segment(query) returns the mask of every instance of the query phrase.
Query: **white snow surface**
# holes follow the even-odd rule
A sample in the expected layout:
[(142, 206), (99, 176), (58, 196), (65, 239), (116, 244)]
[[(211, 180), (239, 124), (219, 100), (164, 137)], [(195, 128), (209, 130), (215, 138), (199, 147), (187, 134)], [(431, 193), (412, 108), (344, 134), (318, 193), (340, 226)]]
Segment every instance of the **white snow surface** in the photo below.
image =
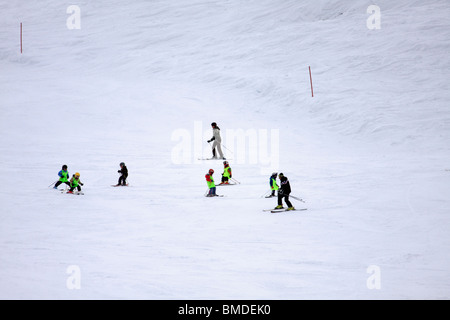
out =
[[(79, 1), (81, 29), (68, 30), (68, 3), (55, 0), (0, 1), (0, 299), (450, 299), (450, 59), (450, 3), (446, 0), (412, 1), (379, 1), (381, 29), (370, 30), (366, 24), (371, 1), (225, 0), (128, 1), (118, 0)], [(220, 180), (222, 161), (197, 161), (212, 154), (206, 141), (212, 136), (210, 122), (220, 125), (233, 173), (240, 185), (217, 188), (221, 198), (204, 198), (206, 172), (213, 167), (216, 180)], [(243, 155), (225, 135), (227, 130), (256, 132), (263, 144), (266, 133), (278, 130), (278, 162), (251, 161), (252, 154), (260, 152), (262, 147), (246, 150), (245, 161), (232, 161)], [(296, 207), (309, 210), (275, 214), (261, 211), (276, 206), (276, 199), (263, 198), (272, 169), (288, 176), (295, 196), (303, 198), (307, 203), (292, 200)], [(49, 187), (64, 163), (71, 173), (80, 172), (85, 196), (65, 195)], [(128, 164), (130, 187), (112, 188), (118, 179), (119, 162)], [(19, 24), (23, 22), (23, 54), (19, 46)], [(77, 276), (80, 286), (72, 290), (66, 283)], [(310, 93), (309, 65), (312, 71), (314, 98)], [(370, 287), (375, 276), (380, 287)], [(81, 272), (69, 273), (73, 265)]]

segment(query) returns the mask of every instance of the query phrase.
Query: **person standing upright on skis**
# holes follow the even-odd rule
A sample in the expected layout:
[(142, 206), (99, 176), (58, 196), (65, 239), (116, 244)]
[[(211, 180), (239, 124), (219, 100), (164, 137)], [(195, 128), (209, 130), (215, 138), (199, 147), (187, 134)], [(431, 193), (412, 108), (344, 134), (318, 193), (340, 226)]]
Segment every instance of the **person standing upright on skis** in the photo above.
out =
[(121, 162), (120, 165), (121, 169), (117, 171), (122, 175), (119, 177), (118, 184), (115, 186), (125, 186), (127, 185), (126, 180), (128, 176), (128, 171), (127, 167), (126, 167), (124, 162)]
[(295, 209), (292, 204), (289, 200), (289, 194), (291, 193), (291, 189), (290, 184), (287, 178), (287, 176), (286, 178), (282, 172), (278, 176), (280, 180), (280, 187), (278, 191), (278, 206), (275, 207), (275, 209), (281, 209), (283, 208), (282, 201), (283, 197), (288, 207), (287, 210), (293, 210)]
[(232, 171), (228, 161), (225, 161), (223, 162), (224, 166), (224, 173), (223, 171), (222, 177), (221, 184), (229, 184), (229, 179), (232, 178)]
[[(210, 140), (206, 141), (209, 143), (212, 141), (214, 141), (212, 147), (213, 159), (221, 159), (226, 160), (223, 154), (221, 147), (221, 142), (220, 129), (217, 125), (215, 121), (211, 124), (213, 131), (213, 136)], [(219, 154), (219, 157), (216, 156), (216, 147)]]
[(275, 191), (279, 190), (279, 187), (276, 181), (277, 175), (277, 174), (275, 171), (270, 178), (269, 182), (271, 190), (271, 195), (267, 196), (267, 198), (274, 197), (275, 197)]
[(212, 197), (216, 196), (216, 188), (213, 177), (214, 170), (212, 169), (211, 168), (205, 176), (207, 184), (209, 189), (209, 194), (208, 192), (207, 197)]

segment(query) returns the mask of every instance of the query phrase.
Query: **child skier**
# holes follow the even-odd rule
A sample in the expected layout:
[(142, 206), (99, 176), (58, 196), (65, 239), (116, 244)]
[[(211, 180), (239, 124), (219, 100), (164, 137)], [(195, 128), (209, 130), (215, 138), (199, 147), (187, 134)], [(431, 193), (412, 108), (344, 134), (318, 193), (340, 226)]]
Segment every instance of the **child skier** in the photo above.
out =
[(221, 184), (229, 184), (229, 179), (232, 178), (232, 171), (228, 161), (225, 161), (223, 162), (224, 166), (224, 173), (223, 171), (222, 177)]
[(213, 177), (214, 170), (212, 169), (210, 169), (208, 173), (205, 176), (206, 180), (209, 190), (207, 197), (212, 197), (216, 196), (216, 188)]
[(67, 170), (68, 169), (67, 165), (63, 165), (61, 171), (59, 171), (58, 176), (60, 177), (53, 188), (56, 189), (58, 189), (58, 186), (64, 183), (70, 186), (69, 182), (68, 181), (69, 174)]
[(213, 131), (213, 137), (209, 140), (206, 142), (210, 143), (211, 141), (215, 141), (214, 142), (212, 146), (213, 159), (218, 159), (218, 157), (216, 155), (216, 147), (219, 153), (219, 158), (225, 160), (226, 160), (223, 154), (221, 147), (221, 142), (220, 129), (217, 125), (216, 122), (211, 123), (211, 124)]
[(269, 182), (271, 190), (272, 190), (271, 195), (267, 196), (267, 198), (275, 197), (275, 191), (279, 190), (279, 187), (276, 182), (277, 174), (275, 171), (270, 178)]
[(68, 193), (73, 193), (73, 192), (76, 187), (79, 193), (81, 190), (80, 184), (81, 186), (85, 185), (80, 181), (80, 172), (79, 174), (78, 172), (74, 174), (70, 180), (70, 191), (69, 189)]
[(118, 184), (115, 186), (124, 186), (128, 185), (126, 182), (126, 180), (128, 176), (128, 172), (127, 167), (126, 167), (124, 162), (121, 162), (120, 165), (121, 169), (117, 171), (122, 175), (119, 177)]
[(280, 187), (278, 191), (278, 206), (275, 207), (275, 209), (281, 209), (283, 208), (282, 201), (283, 197), (288, 207), (287, 209), (288, 211), (292, 210), (296, 210), (295, 209), (292, 204), (289, 200), (289, 194), (291, 193), (291, 189), (290, 184), (287, 178), (282, 174), (284, 173), (280, 173), (278, 176), (280, 180)]

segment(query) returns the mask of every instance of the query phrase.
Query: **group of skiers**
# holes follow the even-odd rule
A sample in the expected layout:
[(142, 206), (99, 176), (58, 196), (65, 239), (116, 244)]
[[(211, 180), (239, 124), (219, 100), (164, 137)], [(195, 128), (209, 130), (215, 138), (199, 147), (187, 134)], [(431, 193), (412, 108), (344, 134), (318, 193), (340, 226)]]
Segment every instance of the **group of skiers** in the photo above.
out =
[[(222, 179), (220, 184), (229, 184), (229, 181), (232, 177), (232, 172), (229, 163), (223, 155), (221, 143), (220, 129), (215, 121), (211, 125), (213, 131), (213, 135), (211, 139), (206, 142), (211, 143), (213, 140), (212, 149), (212, 155), (213, 155), (212, 159), (223, 159), (224, 170), (222, 175)], [(209, 169), (208, 173), (205, 176), (209, 191), (207, 195), (209, 197), (217, 196), (216, 191), (216, 187), (213, 176), (214, 172), (214, 169)], [(216, 148), (219, 154), (217, 157)]]
[(81, 190), (81, 186), (85, 185), (80, 181), (80, 173), (76, 172), (69, 180), (69, 174), (67, 165), (63, 165), (61, 170), (58, 173), (59, 179), (55, 184), (54, 189), (58, 189), (58, 186), (64, 183), (65, 184), (69, 186), (69, 190), (68, 193), (73, 193), (73, 192), (76, 187), (79, 193)]
[[(289, 196), (291, 192), (291, 189), (289, 181), (287, 177), (285, 177), (283, 173), (279, 173), (273, 172), (269, 180), (270, 187), (271, 189), (271, 194), (267, 197), (275, 197), (275, 192), (278, 191), (278, 205), (274, 208), (277, 209), (282, 209), (283, 207), (282, 200), (284, 199), (288, 207), (287, 210), (293, 210), (295, 209), (289, 199)], [(277, 175), (280, 180), (280, 185), (279, 187), (276, 181)]]
[[(207, 195), (208, 197), (212, 197), (217, 196), (216, 191), (216, 187), (213, 176), (215, 170), (211, 169), (210, 168), (208, 172), (205, 176), (209, 191)], [(221, 183), (218, 185), (225, 185), (230, 184), (229, 181), (232, 177), (232, 171), (228, 161), (224, 160), (226, 161), (223, 161), (224, 169), (222, 175)]]
[[(283, 209), (283, 203), (282, 205), (283, 198), (288, 207), (287, 210), (295, 210), (292, 204), (289, 200), (289, 195), (291, 191), (290, 183), (283, 173), (279, 173), (274, 172), (269, 179), (269, 183), (271, 190), (271, 194), (266, 198), (275, 197), (275, 192), (278, 191), (278, 204), (274, 209)], [(229, 180), (232, 179), (232, 171), (229, 162), (224, 158), (221, 146), (221, 142), (220, 129), (215, 121), (211, 124), (213, 131), (213, 137), (207, 141), (209, 143), (213, 141), (212, 149), (213, 159), (223, 159), (224, 168), (220, 185), (225, 185), (230, 184)], [(81, 193), (81, 187), (83, 184), (80, 180), (80, 173), (76, 172), (69, 181), (68, 165), (63, 165), (62, 170), (58, 172), (59, 179), (55, 184), (54, 189), (58, 189), (58, 186), (64, 183), (69, 186), (68, 193), (72, 193), (76, 189)], [(210, 168), (208, 172), (205, 176), (209, 191), (206, 196), (209, 197), (213, 197), (217, 196), (216, 191), (216, 185), (213, 176), (214, 170)], [(121, 174), (116, 186), (127, 186), (128, 170), (124, 162), (120, 162), (120, 168), (117, 172)], [(280, 183), (279, 187), (276, 180), (278, 176)], [(219, 155), (217, 158), (216, 149), (217, 149)]]
[[(73, 193), (76, 188), (78, 192), (81, 192), (81, 188), (84, 184), (80, 180), (80, 174), (81, 173), (77, 172), (69, 179), (68, 165), (63, 165), (61, 170), (58, 173), (59, 178), (56, 182), (53, 188), (56, 189), (62, 184), (66, 184), (69, 188), (68, 193)], [(117, 172), (121, 174), (119, 178), (117, 186), (124, 186), (128, 185), (126, 181), (128, 174), (128, 170), (124, 162), (120, 162), (120, 167), (121, 169)]]
[[(271, 194), (265, 198), (276, 197), (275, 192), (278, 191), (278, 205), (273, 209), (283, 209), (283, 198), (287, 206), (287, 211), (296, 210), (288, 198), (291, 192), (290, 184), (288, 179), (283, 173), (279, 173), (273, 172), (269, 180), (269, 184), (271, 189)], [(209, 190), (207, 197), (213, 197), (217, 196), (216, 191), (216, 187), (213, 176), (214, 172), (214, 169), (209, 169), (208, 173), (205, 176), (206, 180)], [(222, 181), (219, 185), (225, 184), (229, 184), (229, 179), (232, 177), (231, 172), (232, 172), (230, 167), (228, 161), (224, 161), (224, 171), (222, 174)], [(280, 186), (278, 185), (276, 180), (278, 176), (280, 182)]]
[[(295, 209), (289, 199), (291, 191), (289, 180), (285, 177), (283, 173), (279, 173), (274, 172), (271, 176), (269, 182), (271, 190), (271, 195), (267, 197), (275, 197), (275, 192), (278, 191), (278, 204), (274, 209), (283, 209), (283, 198), (288, 207), (287, 210), (295, 210)], [(213, 159), (221, 159), (225, 160), (221, 147), (220, 127), (219, 129), (216, 122), (211, 123), (213, 131), (213, 136), (208, 142), (214, 141), (212, 148)], [(213, 176), (214, 172), (214, 169), (209, 169), (208, 173), (205, 176), (206, 180), (209, 190), (207, 197), (212, 197), (217, 196), (216, 191), (216, 187)], [(231, 173), (231, 169), (228, 161), (224, 161), (224, 171), (222, 174), (222, 180), (221, 184), (229, 184), (228, 180), (232, 177)], [(276, 180), (277, 176), (280, 180), (280, 185), (279, 187)], [(219, 157), (217, 157), (216, 148), (219, 154)]]

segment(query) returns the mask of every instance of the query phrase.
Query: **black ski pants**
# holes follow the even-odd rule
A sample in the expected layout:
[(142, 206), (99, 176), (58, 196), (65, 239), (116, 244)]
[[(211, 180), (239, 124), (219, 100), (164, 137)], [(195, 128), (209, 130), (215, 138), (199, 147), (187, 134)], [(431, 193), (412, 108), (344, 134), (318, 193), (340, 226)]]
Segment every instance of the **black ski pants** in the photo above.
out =
[(70, 183), (66, 181), (66, 182), (61, 181), (57, 181), (55, 185), (55, 187), (57, 187), (63, 183), (64, 183), (70, 187)]
[(127, 177), (123, 175), (122, 174), (119, 178), (118, 183), (118, 185), (126, 185), (126, 179)]
[(75, 188), (77, 188), (77, 189), (80, 193), (81, 189), (80, 185), (79, 185), (76, 187), (71, 187), (69, 191), (73, 192)]
[(282, 203), (283, 197), (288, 207), (293, 207), (292, 203), (289, 200), (289, 194), (282, 194), (278, 193), (278, 205), (282, 205)]

